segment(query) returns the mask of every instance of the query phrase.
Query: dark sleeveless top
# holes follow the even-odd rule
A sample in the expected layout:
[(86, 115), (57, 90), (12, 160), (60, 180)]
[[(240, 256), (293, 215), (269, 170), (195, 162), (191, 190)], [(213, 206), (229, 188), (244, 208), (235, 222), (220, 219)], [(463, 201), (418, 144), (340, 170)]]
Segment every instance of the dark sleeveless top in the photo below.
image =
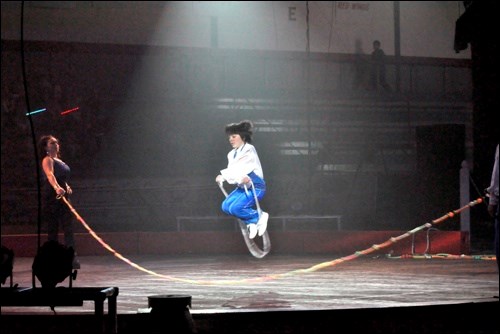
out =
[[(54, 174), (58, 183), (63, 189), (67, 190), (66, 188), (66, 184), (69, 180), (70, 176), (70, 167), (65, 163), (59, 160), (53, 159), (53, 162)], [(46, 173), (43, 173), (44, 177), (44, 183), (48, 193), (48, 190), (51, 190), (51, 194), (53, 195), (54, 191), (47, 178), (45, 174)]]

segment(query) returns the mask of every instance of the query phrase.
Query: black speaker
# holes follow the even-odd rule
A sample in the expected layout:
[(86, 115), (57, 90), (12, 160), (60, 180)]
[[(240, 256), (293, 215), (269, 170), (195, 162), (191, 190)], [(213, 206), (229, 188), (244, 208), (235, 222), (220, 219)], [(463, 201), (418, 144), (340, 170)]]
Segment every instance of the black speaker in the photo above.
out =
[[(465, 159), (465, 125), (459, 124), (438, 124), (440, 125), (422, 126), (416, 127), (417, 159), (417, 168), (418, 192), (416, 197), (420, 219), (426, 222), (440, 217), (444, 214), (452, 210), (459, 208), (460, 202), (460, 187), (459, 180), (461, 164)], [(448, 229), (458, 229), (460, 224), (457, 224)], [(451, 224), (447, 224), (449, 228)]]
[(14, 252), (10, 249), (2, 245), (1, 247), (1, 251), (0, 255), (1, 257), (0, 270), (0, 280), (1, 284), (5, 284), (7, 278), (11, 276), (11, 284), (12, 282), (13, 265), (14, 261)]
[(71, 274), (73, 266), (74, 250), (72, 247), (67, 247), (56, 241), (47, 241), (40, 247), (32, 265), (33, 274), (38, 278), (43, 288), (55, 288), (57, 284), (64, 281)]

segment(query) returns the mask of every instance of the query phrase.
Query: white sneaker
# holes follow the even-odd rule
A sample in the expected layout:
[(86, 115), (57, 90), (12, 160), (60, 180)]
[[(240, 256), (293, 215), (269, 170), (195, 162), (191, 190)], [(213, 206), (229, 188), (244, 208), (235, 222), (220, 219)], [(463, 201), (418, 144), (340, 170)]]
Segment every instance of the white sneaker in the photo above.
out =
[(252, 239), (254, 239), (258, 232), (257, 225), (254, 223), (249, 223), (251, 224), (247, 224), (247, 229), (249, 234), (249, 238)]
[(258, 235), (261, 236), (264, 234), (267, 228), (268, 218), (269, 220), (269, 214), (266, 212), (262, 212), (259, 220), (256, 225), (258, 231)]

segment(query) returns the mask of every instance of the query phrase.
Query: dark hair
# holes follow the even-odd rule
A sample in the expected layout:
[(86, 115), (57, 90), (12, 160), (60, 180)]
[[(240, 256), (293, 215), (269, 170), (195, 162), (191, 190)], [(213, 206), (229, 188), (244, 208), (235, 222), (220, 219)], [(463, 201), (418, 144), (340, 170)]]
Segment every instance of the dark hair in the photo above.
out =
[[(55, 136), (51, 135), (45, 135), (41, 137), (40, 138), (38, 143), (39, 153), (39, 157), (42, 161), (44, 159), (47, 154), (46, 148), (48, 144), (48, 141), (52, 138), (58, 140)], [(57, 155), (59, 159), (60, 158), (60, 154), (59, 151)]]
[(238, 134), (240, 135), (244, 142), (250, 143), (252, 142), (253, 126), (252, 122), (248, 120), (244, 120), (239, 123), (235, 123), (227, 124), (225, 127), (225, 131), (227, 135)]

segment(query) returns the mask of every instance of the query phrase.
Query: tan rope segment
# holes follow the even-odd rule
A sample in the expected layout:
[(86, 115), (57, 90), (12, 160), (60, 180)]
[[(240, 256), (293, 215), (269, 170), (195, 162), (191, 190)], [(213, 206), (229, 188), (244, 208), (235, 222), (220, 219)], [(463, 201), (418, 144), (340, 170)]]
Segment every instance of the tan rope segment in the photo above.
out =
[(279, 279), (296, 275), (313, 272), (340, 264), (374, 252), (387, 247), (424, 229), (440, 223), (459, 214), (463, 211), (483, 202), (483, 198), (479, 198), (456, 210), (449, 212), (441, 217), (432, 221), (432, 223), (426, 223), (397, 237), (392, 237), (383, 243), (373, 245), (369, 248), (338, 259), (317, 264), (308, 268), (295, 270), (284, 273), (276, 274), (260, 277), (249, 278), (234, 280), (195, 280), (175, 277), (168, 275), (163, 275), (147, 269), (129, 260), (115, 250), (109, 245), (93, 231), (64, 196), (60, 197), (70, 209), (79, 221), (99, 243), (116, 257), (137, 269), (144, 272), (167, 280), (191, 284), (204, 285), (235, 285), (262, 282)]

